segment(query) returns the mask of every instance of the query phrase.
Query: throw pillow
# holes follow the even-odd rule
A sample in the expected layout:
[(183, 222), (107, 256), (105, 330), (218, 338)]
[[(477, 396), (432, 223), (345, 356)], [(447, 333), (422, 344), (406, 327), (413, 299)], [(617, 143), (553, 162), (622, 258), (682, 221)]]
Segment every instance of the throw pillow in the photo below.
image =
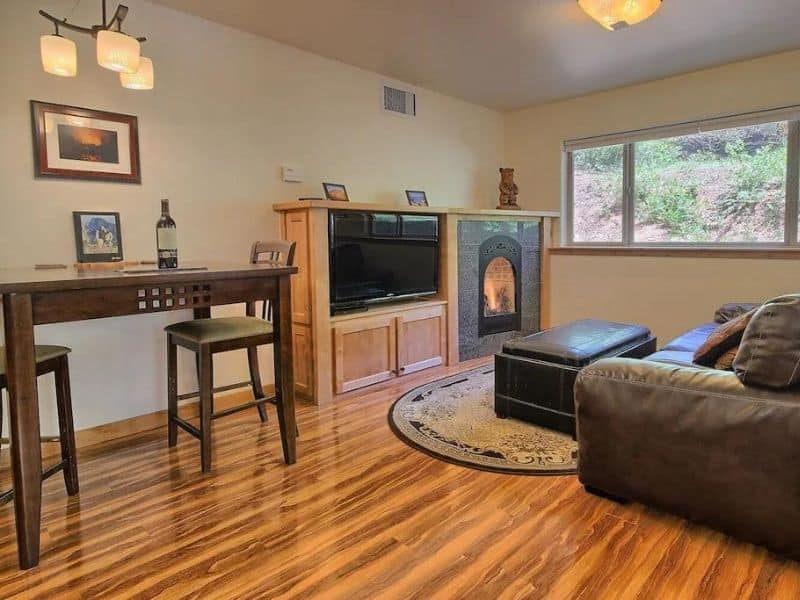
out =
[(761, 306), (761, 304), (745, 303), (727, 303), (718, 308), (715, 313), (714, 318), (717, 323), (725, 323), (752, 310)]
[(737, 346), (728, 350), (721, 355), (716, 361), (713, 368), (720, 370), (731, 371), (733, 370), (733, 363), (737, 354), (739, 350), (738, 344)]
[(733, 365), (735, 373), (745, 385), (756, 385), (779, 389), (790, 387), (800, 382), (800, 293), (779, 297), (769, 301), (759, 309), (753, 317), (743, 335), (740, 348)]
[(710, 334), (706, 340), (696, 351), (693, 359), (695, 363), (706, 366), (714, 366), (715, 362), (727, 351), (739, 345), (746, 328), (757, 309), (754, 309), (723, 324)]

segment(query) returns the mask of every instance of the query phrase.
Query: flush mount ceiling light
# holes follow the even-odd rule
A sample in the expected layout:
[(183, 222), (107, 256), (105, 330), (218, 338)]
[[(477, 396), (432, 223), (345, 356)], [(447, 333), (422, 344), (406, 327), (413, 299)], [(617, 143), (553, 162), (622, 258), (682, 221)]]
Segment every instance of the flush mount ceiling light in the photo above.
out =
[(649, 18), (660, 8), (662, 0), (576, 0), (583, 11), (602, 26), (610, 31), (615, 31), (641, 22)]
[(64, 28), (79, 33), (90, 35), (96, 38), (96, 47), (97, 61), (100, 66), (119, 73), (123, 88), (144, 90), (153, 88), (153, 64), (151, 60), (140, 56), (140, 45), (147, 38), (130, 36), (122, 31), (122, 24), (129, 11), (128, 6), (118, 5), (112, 16), (108, 20), (106, 0), (101, 0), (102, 23), (86, 27), (74, 25), (68, 22), (68, 17), (59, 19), (40, 9), (39, 14), (54, 24), (55, 34), (41, 36), (40, 45), (42, 64), (45, 71), (54, 75), (71, 77), (77, 75), (77, 53), (75, 43), (61, 36), (58, 28)]

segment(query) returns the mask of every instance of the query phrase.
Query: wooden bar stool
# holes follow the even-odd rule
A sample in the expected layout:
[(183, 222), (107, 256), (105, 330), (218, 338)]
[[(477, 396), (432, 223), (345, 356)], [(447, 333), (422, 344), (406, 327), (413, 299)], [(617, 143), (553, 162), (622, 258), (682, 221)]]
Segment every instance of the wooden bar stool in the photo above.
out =
[[(257, 408), (261, 421), (268, 420), (264, 404), (268, 402), (275, 403), (280, 417), (282, 409), (280, 401), (280, 365), (279, 352), (275, 351), (275, 395), (268, 398), (264, 395), (259, 372), (257, 346), (274, 343), (270, 301), (265, 299), (261, 317), (256, 316), (256, 302), (249, 302), (246, 306), (246, 316), (237, 317), (197, 319), (174, 324), (165, 328), (167, 336), (168, 422), (168, 441), (170, 448), (177, 443), (178, 426), (201, 441), (201, 471), (208, 472), (211, 468), (212, 440), (211, 421), (252, 407)], [(247, 350), (251, 384), (254, 400), (216, 413), (213, 406), (213, 354), (241, 349)], [(200, 422), (198, 428), (178, 416), (177, 371), (177, 350), (179, 346), (195, 352), (200, 392)], [(250, 260), (251, 264), (273, 264), (283, 266), (293, 266), (295, 243), (286, 241), (265, 242), (256, 242), (252, 247)], [(281, 310), (291, 310), (290, 306)]]
[[(77, 457), (71, 400), (68, 360), (69, 348), (58, 346), (35, 346), (36, 364), (36, 376), (40, 376), (53, 372), (55, 378), (57, 407), (60, 435), (61, 461), (45, 470), (42, 475), (42, 480), (46, 479), (59, 471), (63, 471), (65, 485), (68, 495), (73, 496), (79, 492), (79, 486), (77, 468)], [(5, 348), (0, 347), (0, 400), (2, 399), (3, 390), (7, 388)], [(14, 489), (0, 493), (0, 504), (10, 501), (14, 498)], [(2, 431), (3, 413), (2, 402), (0, 401), (0, 431)]]

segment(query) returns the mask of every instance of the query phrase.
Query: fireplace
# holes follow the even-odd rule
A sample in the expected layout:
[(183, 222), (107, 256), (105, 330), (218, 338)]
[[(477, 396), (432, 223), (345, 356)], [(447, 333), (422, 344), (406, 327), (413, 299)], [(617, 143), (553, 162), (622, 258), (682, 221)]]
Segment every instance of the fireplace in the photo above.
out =
[(539, 331), (540, 265), (540, 219), (520, 216), (510, 211), (503, 218), (463, 219), (458, 222), (458, 342), (459, 360), (464, 361), (497, 353), (507, 341)]
[(522, 245), (510, 236), (498, 235), (485, 240), (480, 246), (478, 259), (479, 287), (478, 335), (483, 336), (511, 331), (521, 330), (521, 317), (520, 280), (522, 253)]

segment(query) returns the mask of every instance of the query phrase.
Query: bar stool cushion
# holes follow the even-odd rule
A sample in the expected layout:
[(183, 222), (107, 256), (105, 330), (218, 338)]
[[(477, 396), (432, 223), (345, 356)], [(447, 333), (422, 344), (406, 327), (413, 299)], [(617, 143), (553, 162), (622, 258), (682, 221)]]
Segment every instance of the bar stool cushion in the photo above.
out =
[(255, 336), (273, 334), (273, 327), (271, 323), (256, 317), (228, 317), (226, 318), (218, 318), (198, 319), (177, 323), (166, 327), (165, 331), (174, 336), (196, 344), (201, 344), (221, 342)]
[[(37, 345), (35, 348), (36, 362), (40, 363), (69, 354), (72, 350), (69, 348), (60, 346), (42, 345)], [(0, 377), (4, 376), (6, 372), (6, 352), (4, 347), (0, 346)]]

